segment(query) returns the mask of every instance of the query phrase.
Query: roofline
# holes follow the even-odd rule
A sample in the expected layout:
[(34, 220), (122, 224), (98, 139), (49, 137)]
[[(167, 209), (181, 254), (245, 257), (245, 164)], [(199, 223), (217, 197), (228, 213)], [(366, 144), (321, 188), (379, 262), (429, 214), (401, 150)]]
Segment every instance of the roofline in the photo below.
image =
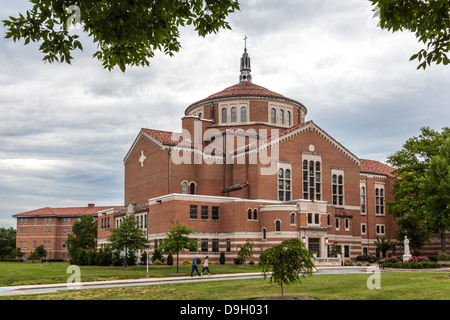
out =
[(304, 107), (305, 111), (305, 115), (307, 113), (308, 109), (301, 103), (293, 99), (285, 97), (279, 97), (261, 94), (240, 94), (234, 95), (230, 94), (230, 95), (212, 98), (206, 98), (198, 101), (188, 106), (185, 110), (185, 115), (187, 115), (188, 110), (192, 108), (207, 102), (213, 103), (215, 101), (224, 101), (234, 99), (240, 99), (257, 98), (283, 101), (292, 103), (296, 105), (299, 109)]

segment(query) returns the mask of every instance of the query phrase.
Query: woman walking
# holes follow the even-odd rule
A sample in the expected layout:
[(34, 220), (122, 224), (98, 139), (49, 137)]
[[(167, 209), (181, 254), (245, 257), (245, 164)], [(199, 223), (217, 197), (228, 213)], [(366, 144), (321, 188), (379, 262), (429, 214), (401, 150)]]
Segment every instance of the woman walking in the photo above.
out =
[(207, 270), (209, 277), (210, 275), (209, 267), (208, 256), (206, 256), (206, 258), (204, 260), (203, 265), (203, 269), (201, 273), (201, 277), (202, 276), (204, 271)]

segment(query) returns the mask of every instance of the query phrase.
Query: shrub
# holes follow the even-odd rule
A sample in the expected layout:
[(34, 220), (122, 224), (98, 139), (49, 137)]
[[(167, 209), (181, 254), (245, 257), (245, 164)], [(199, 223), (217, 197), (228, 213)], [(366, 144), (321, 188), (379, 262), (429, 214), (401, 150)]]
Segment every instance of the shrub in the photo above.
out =
[(220, 255), (219, 261), (221, 265), (225, 264), (225, 256), (224, 252), (221, 252)]
[(170, 252), (167, 258), (167, 265), (173, 265), (173, 257), (171, 253)]
[(183, 265), (190, 265), (191, 263), (192, 262), (188, 259), (186, 259), (183, 261)]
[(407, 262), (403, 262), (402, 256), (393, 256), (386, 258), (384, 263), (384, 267), (392, 268), (413, 269), (419, 269), (438, 268), (441, 266), (437, 263), (431, 261), (428, 257), (424, 256), (414, 256), (410, 258)]
[(153, 261), (153, 265), (163, 265), (163, 262), (160, 261), (162, 260), (156, 259)]
[(450, 261), (450, 254), (448, 254), (441, 252), (438, 256), (438, 261)]

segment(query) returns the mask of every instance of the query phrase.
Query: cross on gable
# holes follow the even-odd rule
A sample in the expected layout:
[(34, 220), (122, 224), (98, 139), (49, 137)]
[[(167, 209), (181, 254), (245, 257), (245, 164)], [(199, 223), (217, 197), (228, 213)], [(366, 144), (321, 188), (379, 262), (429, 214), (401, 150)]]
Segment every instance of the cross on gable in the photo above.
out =
[(141, 162), (141, 167), (143, 167), (144, 162), (146, 158), (146, 156), (145, 156), (143, 151), (141, 151), (141, 155), (139, 159), (140, 164)]

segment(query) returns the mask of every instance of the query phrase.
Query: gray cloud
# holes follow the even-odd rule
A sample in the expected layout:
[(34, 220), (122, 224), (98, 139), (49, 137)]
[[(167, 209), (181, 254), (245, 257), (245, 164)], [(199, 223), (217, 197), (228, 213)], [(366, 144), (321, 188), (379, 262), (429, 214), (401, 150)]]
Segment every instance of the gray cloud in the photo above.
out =
[[(437, 130), (449, 123), (448, 67), (432, 67), (425, 71), (416, 71), (416, 62), (409, 62), (409, 58), (419, 47), (414, 37), (408, 33), (394, 34), (376, 29), (371, 20), (369, 1), (268, 1), (250, 0), (241, 3), (242, 10), (229, 17), (233, 31), (224, 30), (200, 39), (190, 27), (181, 31), (182, 50), (172, 58), (158, 53), (149, 68), (130, 67), (126, 72), (104, 70), (99, 62), (91, 57), (95, 48), (83, 34), (84, 51), (76, 53), (72, 65), (58, 64), (44, 64), (35, 44), (25, 46), (0, 37), (0, 156), (0, 226), (15, 226), (11, 214), (47, 206), (82, 206), (92, 202), (104, 205), (120, 205), (123, 201), (123, 158), (142, 127), (180, 132), (185, 108), (192, 103), (238, 82), (239, 60), (242, 53), (244, 34), (249, 37), (247, 44), (252, 63), (253, 82), (304, 103), (308, 109), (307, 116), (359, 157), (384, 161), (387, 155), (398, 150), (406, 139), (419, 133), (420, 126), (430, 126)], [(0, 1), (2, 20), (29, 5), (27, 1)]]

